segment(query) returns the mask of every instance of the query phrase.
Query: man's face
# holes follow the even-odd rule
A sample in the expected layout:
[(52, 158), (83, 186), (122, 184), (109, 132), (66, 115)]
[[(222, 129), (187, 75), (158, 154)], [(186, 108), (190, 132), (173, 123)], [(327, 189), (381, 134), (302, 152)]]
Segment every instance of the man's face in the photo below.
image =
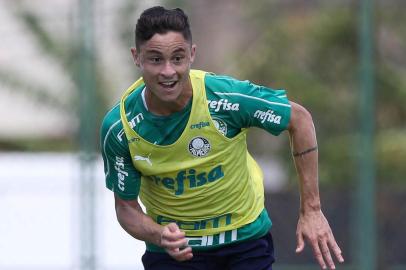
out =
[(195, 55), (195, 45), (191, 45), (187, 40), (185, 40), (182, 34), (177, 32), (168, 32), (164, 34), (156, 34), (149, 40), (141, 45), (138, 51), (132, 47), (132, 52), (136, 65), (140, 67), (147, 90), (151, 95), (151, 102), (160, 103), (182, 103), (182, 98), (186, 92), (192, 91), (191, 85), (189, 79), (189, 71)]

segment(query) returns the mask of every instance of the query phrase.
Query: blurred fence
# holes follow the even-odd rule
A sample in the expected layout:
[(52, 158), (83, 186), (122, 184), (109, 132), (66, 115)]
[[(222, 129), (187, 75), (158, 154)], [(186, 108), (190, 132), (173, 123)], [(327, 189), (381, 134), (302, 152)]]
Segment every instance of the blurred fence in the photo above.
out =
[[(377, 245), (377, 258), (367, 258), (376, 261), (378, 270), (395, 270), (406, 269), (406, 254), (404, 251), (404, 244), (406, 240), (406, 235), (403, 229), (406, 225), (406, 209), (400, 206), (405, 204), (406, 190), (399, 190), (396, 186), (378, 185), (377, 202), (370, 201), (376, 207), (377, 223), (377, 231), (375, 235), (367, 235), (364, 237), (376, 237)], [(274, 223), (273, 231), (277, 263), (275, 265), (275, 269), (319, 269), (314, 263), (312, 252), (307, 244), (307, 248), (302, 255), (295, 255), (296, 240), (295, 235), (297, 220), (297, 212), (296, 210), (299, 205), (299, 198), (296, 191), (287, 192), (268, 193), (267, 200), (267, 207), (272, 219)], [(357, 267), (354, 248), (356, 247), (352, 238), (354, 234), (354, 227), (351, 212), (354, 206), (353, 194), (354, 190), (349, 187), (342, 187), (340, 188), (322, 188), (321, 191), (322, 202), (324, 213), (328, 219), (335, 235), (337, 241), (343, 251), (345, 262), (343, 265), (336, 265), (337, 269), (352, 269), (357, 270), (362, 268)]]
[[(80, 163), (78, 155), (67, 153), (63, 154), (49, 153), (0, 153), (0, 270), (62, 269), (77, 270), (83, 269), (81, 264), (82, 234), (81, 220), (85, 213), (80, 202), (80, 186), (82, 182), (80, 178)], [(99, 157), (96, 163), (94, 177), (98, 180), (94, 183), (95, 197), (95, 206), (94, 211), (95, 225), (92, 229), (95, 236), (94, 253), (97, 259), (95, 263), (95, 269), (126, 269), (139, 270), (143, 269), (140, 259), (145, 249), (144, 243), (131, 238), (120, 226), (115, 217), (113, 193), (104, 188), (102, 161)]]
[[(83, 213), (79, 201), (79, 186), (81, 182), (79, 175), (80, 162), (77, 155), (72, 154), (38, 153), (4, 153), (0, 154), (0, 233), (0, 270), (63, 269), (80, 270), (80, 217)], [(113, 194), (104, 187), (102, 161), (97, 159), (94, 176), (97, 180), (95, 184), (96, 197), (95, 220), (95, 269), (124, 269), (142, 270), (141, 257), (146, 247), (143, 243), (134, 239), (122, 230), (115, 218)], [(405, 269), (406, 255), (404, 251), (406, 219), (406, 210), (404, 206), (406, 195), (406, 190), (388, 185), (378, 185), (376, 208), (377, 218), (377, 231), (378, 255), (377, 259), (379, 270), (396, 270)], [(295, 255), (296, 240), (295, 235), (299, 198), (297, 190), (282, 189), (277, 192), (268, 191), (266, 195), (266, 205), (274, 224), (272, 229), (275, 245), (276, 264), (274, 269), (317, 269), (309, 245), (301, 255)], [(332, 188), (322, 186), (321, 193), (323, 208), (337, 239), (343, 251), (346, 262), (337, 269), (359, 269), (354, 264), (354, 255), (351, 237), (352, 233), (351, 212), (353, 204), (353, 191), (350, 187)]]

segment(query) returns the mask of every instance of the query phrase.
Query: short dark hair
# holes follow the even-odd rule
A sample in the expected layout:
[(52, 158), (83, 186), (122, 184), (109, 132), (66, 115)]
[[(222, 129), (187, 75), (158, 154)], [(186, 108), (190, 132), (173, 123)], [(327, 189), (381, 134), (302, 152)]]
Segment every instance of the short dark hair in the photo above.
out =
[(137, 49), (145, 42), (152, 38), (153, 35), (157, 33), (160, 34), (164, 34), (170, 31), (180, 32), (186, 40), (192, 43), (192, 36), (190, 28), (189, 21), (187, 16), (182, 9), (178, 8), (172, 9), (166, 9), (161, 6), (156, 6), (144, 10), (137, 22), (135, 32), (135, 44)]

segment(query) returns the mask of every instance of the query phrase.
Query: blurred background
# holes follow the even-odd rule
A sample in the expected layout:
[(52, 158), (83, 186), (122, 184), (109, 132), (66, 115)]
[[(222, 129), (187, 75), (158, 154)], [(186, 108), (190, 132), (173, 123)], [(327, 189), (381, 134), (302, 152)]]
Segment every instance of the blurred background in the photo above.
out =
[[(115, 218), (113, 194), (105, 188), (100, 148), (99, 130), (102, 117), (119, 99), (122, 92), (140, 76), (132, 61), (129, 48), (134, 45), (134, 27), (139, 14), (146, 8), (157, 4), (185, 9), (190, 18), (194, 41), (197, 45), (197, 57), (194, 68), (225, 74), (271, 87), (287, 89), (289, 99), (303, 105), (312, 113), (318, 134), (320, 183), (322, 206), (347, 261), (337, 269), (387, 270), (406, 269), (406, 232), (406, 165), (406, 2), (401, 0), (259, 0), (253, 1), (233, 0), (157, 1), (109, 0), (0, 0), (0, 269), (142, 269), (141, 258), (145, 248), (143, 243), (133, 239), (122, 230)], [(266, 205), (274, 224), (273, 230), (277, 262), (274, 269), (318, 269), (308, 247), (303, 254), (295, 255), (295, 234), (299, 203), (297, 179), (289, 148), (288, 135), (273, 137), (258, 129), (253, 129), (249, 135), (249, 148), (265, 171)]]

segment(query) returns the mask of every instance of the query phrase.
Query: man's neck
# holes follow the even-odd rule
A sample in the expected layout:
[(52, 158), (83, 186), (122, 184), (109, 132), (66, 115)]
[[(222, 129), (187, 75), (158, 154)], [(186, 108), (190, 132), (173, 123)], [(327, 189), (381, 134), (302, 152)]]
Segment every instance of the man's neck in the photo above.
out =
[(190, 80), (185, 89), (175, 101), (167, 102), (163, 101), (159, 99), (150, 91), (149, 91), (147, 87), (143, 90), (144, 92), (143, 99), (145, 107), (148, 111), (156, 115), (167, 116), (171, 114), (182, 110), (189, 102), (193, 95), (193, 91), (191, 83), (190, 84)]

